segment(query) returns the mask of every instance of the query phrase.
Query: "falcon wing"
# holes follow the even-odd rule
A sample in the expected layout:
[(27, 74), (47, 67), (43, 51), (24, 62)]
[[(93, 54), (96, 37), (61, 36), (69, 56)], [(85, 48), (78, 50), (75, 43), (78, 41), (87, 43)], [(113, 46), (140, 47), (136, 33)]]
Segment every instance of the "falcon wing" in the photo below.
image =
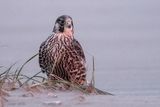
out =
[(84, 52), (81, 45), (80, 44), (75, 38), (73, 41), (73, 46), (74, 48), (77, 52), (79, 56), (81, 56), (86, 62)]
[(52, 44), (51, 46), (51, 41), (52, 42), (53, 42), (53, 40), (52, 36), (54, 35), (51, 35), (51, 36), (47, 38), (47, 40), (42, 43), (39, 50), (39, 64), (42, 71), (43, 72), (49, 72), (51, 70), (52, 66), (53, 64), (54, 66), (54, 53), (56, 53), (56, 49), (52, 49), (53, 46), (55, 46), (55, 43), (53, 43)]
[(45, 42), (47, 41), (44, 41), (41, 45), (39, 51), (39, 65), (42, 71), (42, 72), (46, 72), (46, 69), (47, 63), (44, 63), (47, 61), (44, 61), (48, 58), (46, 57), (47, 55), (46, 56), (47, 52), (45, 48)]

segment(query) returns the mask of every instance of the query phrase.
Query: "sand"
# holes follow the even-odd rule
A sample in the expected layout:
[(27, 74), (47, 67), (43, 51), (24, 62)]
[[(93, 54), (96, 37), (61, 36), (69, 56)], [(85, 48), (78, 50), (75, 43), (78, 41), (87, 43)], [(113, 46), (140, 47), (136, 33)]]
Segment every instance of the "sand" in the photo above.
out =
[(18, 89), (20, 90), (12, 91), (9, 94), (11, 95), (8, 97), (4, 97), (8, 100), (4, 102), (4, 107), (46, 107), (76, 107), (74, 106), (83, 107), (160, 107), (160, 96), (152, 96), (140, 95), (142, 96), (134, 95), (116, 95), (112, 96), (108, 95), (85, 95), (81, 93), (73, 91), (66, 91), (62, 92), (58, 91), (49, 91), (33, 92), (27, 91), (27, 92), (22, 89)]
[[(21, 89), (9, 92), (10, 96), (4, 98), (9, 101), (5, 101), (3, 105), (0, 98), (0, 107), (52, 107), (56, 106), (65, 107), (83, 106), (100, 107), (160, 107), (160, 87), (159, 83), (160, 69), (160, 17), (160, 1), (156, 0), (88, 0), (81, 0), (77, 1), (73, 0), (69, 0), (66, 2), (59, 0), (1, 0), (0, 5), (1, 20), (0, 21), (0, 66), (8, 67), (17, 61), (18, 64), (24, 63), (29, 57), (38, 52), (39, 46), (50, 34), (56, 19), (59, 15), (66, 14), (70, 15), (74, 19), (75, 32), (75, 36), (82, 45), (88, 59), (87, 63), (90, 68), (92, 68), (91, 54), (95, 57), (96, 72), (95, 73), (97, 87), (107, 90), (110, 92), (115, 94), (115, 96), (85, 95), (75, 92), (50, 92), (36, 93), (32, 94)], [(37, 59), (25, 67), (23, 73), (30, 77), (39, 71), (38, 59)]]

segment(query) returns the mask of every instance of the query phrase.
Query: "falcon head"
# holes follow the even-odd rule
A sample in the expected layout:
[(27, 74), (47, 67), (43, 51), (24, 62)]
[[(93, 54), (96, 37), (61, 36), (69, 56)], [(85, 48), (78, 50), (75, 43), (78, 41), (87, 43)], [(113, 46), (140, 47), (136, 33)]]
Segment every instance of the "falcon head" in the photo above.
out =
[(63, 15), (59, 17), (58, 17), (55, 23), (53, 30), (54, 33), (66, 33), (69, 34), (67, 33), (71, 34), (69, 33), (73, 34), (74, 33), (73, 28), (74, 28), (73, 23), (73, 21), (71, 17), (67, 15)]

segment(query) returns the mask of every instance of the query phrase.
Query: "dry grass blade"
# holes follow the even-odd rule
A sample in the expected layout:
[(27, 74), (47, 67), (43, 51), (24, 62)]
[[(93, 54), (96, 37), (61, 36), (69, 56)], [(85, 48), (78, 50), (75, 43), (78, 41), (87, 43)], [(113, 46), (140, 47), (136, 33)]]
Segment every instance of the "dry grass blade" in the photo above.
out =
[[(41, 82), (37, 80), (32, 78), (22, 74), (19, 76), (21, 76), (34, 81), (39, 83)], [(21, 83), (20, 87), (22, 85)], [(24, 79), (24, 78), (23, 77), (23, 79)]]
[(94, 56), (92, 56), (92, 61), (93, 69), (92, 67), (93, 72), (92, 70), (92, 76), (90, 84), (86, 87), (83, 87), (92, 93), (103, 95), (113, 95), (113, 94), (103, 91), (95, 87), (95, 63)]
[(20, 73), (25, 65), (29, 62), (35, 57), (40, 53), (38, 53), (36, 54), (29, 59), (22, 65), (17, 74), (16, 80), (17, 78), (18, 80), (18, 76), (20, 75)]
[(37, 73), (24, 82), (20, 87), (21, 87), (25, 84), (29, 82), (31, 79), (32, 81), (34, 77), (43, 72), (41, 71)]
[(46, 77), (38, 76), (38, 75), (34, 77), (36, 78), (41, 78), (42, 79), (42, 83), (43, 82), (48, 79), (44, 78)]
[(95, 71), (95, 67), (94, 56), (92, 58), (93, 62), (93, 66), (92, 77), (91, 83), (94, 88), (95, 86), (95, 76), (94, 78)]
[(104, 95), (113, 95), (111, 96), (115, 95), (110, 93), (109, 92), (103, 91), (97, 88), (95, 88), (97, 94)]
[(13, 64), (6, 70), (2, 73), (1, 72), (0, 77), (2, 77), (2, 75), (5, 75), (5, 78), (3, 79), (6, 79), (8, 75), (12, 68), (16, 63)]
[(16, 75), (18, 71), (18, 69), (17, 69), (13, 72), (14, 73), (9, 76), (12, 76), (14, 82), (16, 79)]

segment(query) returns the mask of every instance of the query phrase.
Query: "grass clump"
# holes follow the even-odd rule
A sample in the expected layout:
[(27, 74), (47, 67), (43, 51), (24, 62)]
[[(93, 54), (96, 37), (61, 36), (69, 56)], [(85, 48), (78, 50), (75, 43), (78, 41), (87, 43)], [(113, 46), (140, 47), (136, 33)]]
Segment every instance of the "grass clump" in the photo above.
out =
[[(53, 74), (49, 76), (52, 76), (56, 78), (56, 80), (55, 81), (51, 80), (39, 75), (39, 74), (43, 73), (41, 72), (42, 71), (38, 72), (31, 77), (29, 77), (26, 75), (22, 73), (24, 67), (33, 59), (39, 54), (37, 53), (30, 58), (19, 68), (13, 71), (13, 69), (12, 69), (16, 63), (13, 64), (7, 69), (0, 74), (0, 96), (5, 95), (7, 95), (6, 91), (11, 91), (22, 87), (26, 87), (27, 85), (27, 89), (34, 89), (38, 87), (38, 88), (40, 87), (44, 89), (63, 90), (69, 89), (70, 90), (77, 90), (85, 94), (90, 94), (90, 93), (106, 95), (113, 95), (111, 94), (106, 92), (95, 88), (95, 84), (94, 75), (95, 70), (94, 57), (93, 58), (93, 66), (92, 79), (90, 83), (90, 84), (83, 86), (75, 84), (71, 82), (65, 80)], [(4, 66), (0, 66), (1, 69)]]

